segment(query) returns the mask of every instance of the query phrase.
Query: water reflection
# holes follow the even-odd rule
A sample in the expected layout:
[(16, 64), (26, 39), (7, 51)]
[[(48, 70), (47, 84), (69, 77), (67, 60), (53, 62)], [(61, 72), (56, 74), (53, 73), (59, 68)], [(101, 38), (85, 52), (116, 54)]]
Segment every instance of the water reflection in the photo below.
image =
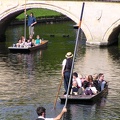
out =
[[(59, 99), (57, 103), (56, 110), (53, 110), (53, 106), (57, 88), (61, 79), (61, 67), (62, 61), (66, 52), (74, 50), (75, 36), (76, 35), (74, 30), (70, 28), (69, 24), (73, 24), (72, 22), (68, 23), (67, 23), (48, 25), (41, 25), (37, 27), (39, 28), (37, 31), (40, 35), (49, 40), (48, 49), (41, 51), (37, 51), (33, 53), (27, 54), (13, 54), (8, 52), (4, 53), (5, 48), (4, 46), (0, 52), (0, 88), (0, 120), (11, 120), (16, 118), (16, 120), (32, 120), (38, 117), (35, 111), (38, 106), (42, 106), (46, 107), (47, 111), (47, 117), (57, 116), (59, 112), (60, 112), (64, 105), (61, 105)], [(65, 116), (65, 120), (100, 120), (104, 119), (109, 120), (113, 119), (116, 120), (120, 118), (120, 89), (118, 86), (120, 85), (119, 78), (120, 80), (119, 72), (120, 74), (119, 57), (120, 49), (116, 46), (117, 47), (101, 48), (103, 49), (80, 46), (79, 47), (75, 61), (75, 69), (79, 74), (83, 74), (85, 75), (97, 73), (101, 72), (105, 73), (105, 78), (109, 83), (109, 87), (110, 87), (108, 96), (104, 99), (96, 104), (92, 105), (68, 105), (68, 111)], [(13, 40), (12, 34), (15, 34), (12, 30), (14, 28), (10, 28), (7, 33), (11, 32), (11, 34), (7, 34), (8, 38), (5, 46), (8, 46), (16, 40), (16, 36)], [(62, 38), (63, 33), (70, 34), (69, 39), (68, 37)], [(65, 91), (62, 85), (60, 93), (61, 94)], [(56, 36), (50, 37), (52, 33)], [(63, 32), (61, 31), (65, 28)], [(52, 25), (52, 31), (51, 30)]]
[(92, 120), (97, 119), (95, 117), (97, 116), (97, 112), (96, 112), (98, 108), (97, 109), (97, 104), (91, 105), (81, 105), (71, 104), (73, 105), (68, 105), (68, 107), (70, 111), (69, 110), (67, 114), (69, 115), (71, 115), (67, 118), (67, 115), (65, 116), (66, 118), (64, 118), (64, 120), (68, 120), (68, 119), (71, 120), (80, 120), (78, 119), (83, 120)]
[[(103, 101), (101, 105), (97, 104), (96, 115), (97, 116), (96, 119), (106, 119), (104, 118), (110, 119), (106, 116), (109, 115), (110, 115), (109, 107), (113, 105), (115, 105), (114, 108), (118, 109), (118, 107), (120, 104), (118, 104), (120, 101), (118, 95), (119, 97), (120, 91), (119, 93), (120, 89), (117, 87), (115, 87), (120, 85), (119, 80), (120, 79), (119, 74), (120, 72), (119, 61), (120, 63), (119, 59), (120, 55), (119, 54), (120, 51), (117, 46), (114, 46), (107, 49), (108, 48), (97, 49), (99, 48), (92, 48), (86, 47), (85, 52), (80, 51), (77, 56), (77, 59), (75, 65), (76, 71), (80, 74), (86, 75), (91, 74), (103, 72), (105, 74), (105, 78), (108, 82), (109, 80), (109, 88), (112, 88), (109, 91), (107, 101), (103, 99)], [(114, 116), (116, 116), (116, 118), (119, 118), (118, 114), (112, 108), (111, 110), (113, 115), (111, 116), (114, 120), (115, 119)], [(104, 102), (107, 103), (107, 106), (104, 106)], [(104, 107), (100, 106), (103, 105)], [(111, 102), (108, 101), (110, 100)], [(93, 119), (95, 118), (90, 118)]]
[[(0, 66), (1, 70), (2, 70), (0, 75), (1, 77), (1, 82), (0, 80), (1, 86), (0, 88), (1, 94), (0, 96), (1, 100), (19, 101), (22, 97), (22, 99), (26, 99), (30, 100), (32, 96), (33, 98), (34, 96), (34, 92), (36, 91), (35, 86), (36, 81), (34, 67), (35, 67), (35, 63), (34, 58), (38, 61), (41, 59), (42, 55), (42, 51), (39, 51), (35, 54), (19, 54), (21, 53), (15, 54), (11, 54), (13, 53), (8, 54), (8, 60), (7, 58), (5, 62), (0, 62), (1, 63)], [(4, 94), (5, 93), (7, 94)]]
[(119, 58), (120, 60), (120, 48), (117, 46), (111, 46), (113, 47), (110, 47), (109, 46), (108, 51), (110, 55), (113, 60), (116, 60), (116, 62), (120, 62)]

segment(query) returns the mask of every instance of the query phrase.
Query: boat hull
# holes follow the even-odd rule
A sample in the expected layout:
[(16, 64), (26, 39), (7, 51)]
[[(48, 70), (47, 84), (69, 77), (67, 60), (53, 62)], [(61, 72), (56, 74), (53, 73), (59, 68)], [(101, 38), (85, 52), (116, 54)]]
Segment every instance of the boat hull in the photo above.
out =
[(43, 40), (45, 41), (41, 41), (43, 42), (39, 45), (31, 47), (8, 47), (9, 51), (13, 53), (27, 53), (40, 49), (45, 49), (47, 47), (48, 41), (49, 40)]
[[(72, 95), (68, 96), (67, 100), (68, 99), (67, 103), (72, 104), (93, 104), (100, 100), (102, 98), (107, 96), (108, 92), (108, 87), (107, 87), (102, 91), (100, 92), (96, 95)], [(61, 104), (64, 104), (66, 100), (66, 97), (63, 95), (61, 97), (60, 95)]]

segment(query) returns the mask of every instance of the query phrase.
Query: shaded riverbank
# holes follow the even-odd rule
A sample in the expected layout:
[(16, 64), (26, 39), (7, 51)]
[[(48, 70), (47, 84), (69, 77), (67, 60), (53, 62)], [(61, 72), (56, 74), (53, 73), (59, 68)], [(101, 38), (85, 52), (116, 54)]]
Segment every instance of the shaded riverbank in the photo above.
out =
[[(67, 21), (71, 21), (71, 19), (67, 17), (62, 15), (63, 16), (52, 16), (48, 17), (36, 18), (37, 19), (37, 23), (51, 23), (56, 22)], [(24, 22), (24, 20), (18, 20), (17, 19), (13, 20), (10, 24), (11, 25), (22, 25)]]
[[(27, 16), (28, 15), (32, 12), (36, 18), (38, 24), (39, 23), (50, 23), (64, 21), (70, 21), (71, 19), (64, 15), (55, 11), (44, 9), (41, 8), (37, 9), (31, 9), (26, 12)], [(21, 14), (14, 19), (10, 24), (11, 25), (22, 25), (24, 23), (25, 19), (24, 13)], [(26, 19), (27, 21), (27, 18)]]

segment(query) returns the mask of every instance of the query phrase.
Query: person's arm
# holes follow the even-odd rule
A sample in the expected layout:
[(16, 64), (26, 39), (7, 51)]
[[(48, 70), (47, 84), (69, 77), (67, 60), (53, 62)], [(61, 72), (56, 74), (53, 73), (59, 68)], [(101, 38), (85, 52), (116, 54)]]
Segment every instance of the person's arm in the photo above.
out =
[(63, 78), (64, 74), (64, 70), (65, 66), (63, 64), (62, 68), (62, 72), (61, 73)]
[(62, 65), (62, 71), (61, 72), (63, 78), (64, 75), (64, 71), (66, 63), (66, 59), (64, 59)]
[(34, 22), (30, 25), (33, 26), (37, 23), (37, 22), (35, 18), (34, 17)]
[(33, 26), (37, 23), (35, 20), (35, 22), (30, 25)]
[(67, 112), (67, 109), (64, 107), (59, 115), (55, 118), (52, 119), (54, 120), (60, 120), (65, 112)]

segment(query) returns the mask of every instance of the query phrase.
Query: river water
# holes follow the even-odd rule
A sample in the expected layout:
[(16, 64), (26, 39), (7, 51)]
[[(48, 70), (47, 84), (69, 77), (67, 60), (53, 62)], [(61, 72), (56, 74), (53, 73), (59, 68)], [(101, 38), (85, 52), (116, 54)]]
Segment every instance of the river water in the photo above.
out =
[[(47, 117), (52, 117), (57, 116), (59, 112), (60, 112), (64, 105), (60, 103), (59, 98), (56, 105), (56, 109), (53, 109), (55, 99), (60, 81), (61, 81), (61, 63), (65, 56), (66, 52), (70, 51), (72, 52), (74, 51), (74, 47), (76, 36), (76, 30), (74, 30), (72, 26), (74, 23), (70, 21), (70, 22), (40, 24), (36, 25), (35, 30), (35, 35), (40, 34), (41, 38), (48, 39), (49, 41), (47, 49), (43, 50), (39, 50), (29, 54), (13, 54), (8, 51), (7, 47), (11, 45), (16, 42), (21, 35), (23, 35), (24, 28), (22, 25), (18, 26), (9, 26), (6, 32), (6, 42), (0, 44), (0, 120), (34, 120), (37, 118), (36, 109), (39, 106), (44, 106), (47, 110)], [(109, 92), (107, 98), (102, 99), (101, 101), (93, 105), (87, 105), (75, 104), (67, 105), (68, 112), (64, 116), (64, 120), (120, 120), (120, 59), (120, 45), (113, 46), (106, 48), (90, 47), (86, 47), (82, 45), (79, 45), (75, 61), (75, 65), (74, 70), (80, 74), (87, 75), (101, 72), (105, 74), (105, 78), (109, 83)], [(63, 85), (61, 88), (60, 94), (63, 94), (64, 90)]]

